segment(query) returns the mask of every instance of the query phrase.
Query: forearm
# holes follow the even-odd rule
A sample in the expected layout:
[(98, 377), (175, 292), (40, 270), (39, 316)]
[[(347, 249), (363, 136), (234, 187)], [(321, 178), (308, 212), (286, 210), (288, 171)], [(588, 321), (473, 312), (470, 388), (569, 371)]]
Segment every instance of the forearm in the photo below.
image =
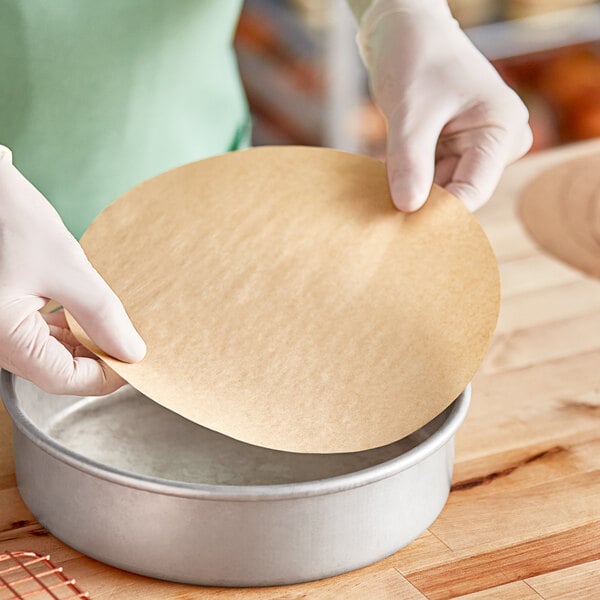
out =
[(362, 26), (368, 21), (377, 20), (387, 14), (402, 12), (409, 14), (413, 12), (424, 13), (435, 15), (451, 16), (447, 0), (347, 0), (347, 3), (351, 10), (358, 24)]
[(408, 20), (416, 18), (454, 20), (448, 6), (447, 0), (346, 0), (356, 20), (358, 29), (357, 42), (362, 60), (366, 67), (370, 68), (372, 60), (374, 31), (382, 20), (393, 15), (402, 16)]

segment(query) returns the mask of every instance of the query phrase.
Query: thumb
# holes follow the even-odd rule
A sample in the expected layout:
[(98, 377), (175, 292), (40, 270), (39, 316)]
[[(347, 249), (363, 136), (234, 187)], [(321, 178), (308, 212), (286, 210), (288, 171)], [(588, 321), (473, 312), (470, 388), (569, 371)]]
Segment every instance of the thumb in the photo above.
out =
[(52, 298), (61, 303), (99, 348), (111, 356), (126, 362), (136, 362), (142, 360), (146, 352), (146, 345), (131, 322), (121, 302), (117, 296), (89, 262), (82, 249), (77, 245), (70, 254), (68, 264), (65, 264), (59, 279), (51, 286)]
[(394, 205), (401, 211), (412, 212), (422, 207), (429, 195), (433, 182), (435, 167), (435, 150), (442, 126), (435, 123), (433, 119), (419, 119), (405, 114), (389, 119), (388, 126), (386, 162), (389, 186)]

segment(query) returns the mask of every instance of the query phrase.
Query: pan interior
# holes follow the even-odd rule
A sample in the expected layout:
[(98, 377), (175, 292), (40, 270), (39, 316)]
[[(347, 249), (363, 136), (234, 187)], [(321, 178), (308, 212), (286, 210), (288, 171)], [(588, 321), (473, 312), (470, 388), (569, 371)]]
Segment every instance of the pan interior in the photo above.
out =
[(171, 481), (220, 485), (271, 485), (318, 480), (346, 474), (379, 464), (403, 454), (428, 438), (441, 427), (452, 409), (452, 405), (435, 419), (410, 436), (386, 446), (361, 452), (337, 454), (300, 454), (273, 450), (241, 442), (193, 423), (153, 402), (129, 385), (108, 396), (94, 397), (53, 396), (45, 393), (26, 381), (16, 378), (15, 389), (19, 405), (25, 415), (37, 428), (63, 447), (94, 461), (124, 471)]

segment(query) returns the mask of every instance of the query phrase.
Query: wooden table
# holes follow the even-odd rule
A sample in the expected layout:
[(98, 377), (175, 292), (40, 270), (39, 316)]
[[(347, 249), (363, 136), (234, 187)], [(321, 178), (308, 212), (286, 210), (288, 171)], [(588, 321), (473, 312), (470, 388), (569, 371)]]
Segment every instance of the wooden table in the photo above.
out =
[(600, 140), (531, 156), (508, 169), (494, 198), (478, 214), (496, 251), (501, 270), (503, 293), (501, 316), (493, 344), (474, 383), (473, 404), (458, 437), (453, 491), (445, 510), (431, 528), (407, 548), (373, 566), (335, 578), (290, 587), (238, 590), (181, 586), (132, 575), (91, 560), (62, 544), (42, 529), (21, 501), (15, 485), (9, 420), (2, 406), (0, 415), (0, 551), (21, 549), (49, 554), (97, 600), (240, 598), (245, 599), (419, 599), (506, 600), (563, 599), (592, 600), (600, 597), (600, 284), (539, 251), (525, 234), (514, 213), (519, 190), (534, 175), (554, 162), (600, 149)]

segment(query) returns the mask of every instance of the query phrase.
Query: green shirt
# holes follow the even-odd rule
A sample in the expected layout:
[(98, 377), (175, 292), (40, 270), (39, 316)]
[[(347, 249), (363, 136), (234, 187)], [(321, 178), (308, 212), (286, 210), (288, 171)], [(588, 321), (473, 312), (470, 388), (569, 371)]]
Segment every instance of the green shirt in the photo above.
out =
[(231, 42), (242, 0), (0, 0), (0, 143), (12, 148), (14, 164), (54, 204), (71, 232), (79, 237), (97, 214), (114, 199), (139, 182), (172, 167), (238, 147), (247, 136), (249, 128), (248, 111)]

